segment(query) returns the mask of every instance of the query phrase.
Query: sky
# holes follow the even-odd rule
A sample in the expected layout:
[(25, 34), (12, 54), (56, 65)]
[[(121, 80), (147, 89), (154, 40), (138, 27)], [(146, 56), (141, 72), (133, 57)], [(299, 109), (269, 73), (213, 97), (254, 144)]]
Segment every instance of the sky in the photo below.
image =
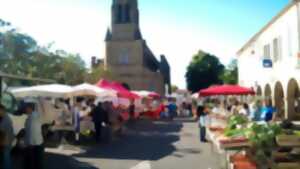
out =
[[(273, 17), (288, 4), (290, 0), (154, 0), (139, 0), (141, 32), (148, 45), (156, 56), (164, 54), (170, 62), (172, 83), (182, 88), (186, 88), (185, 77), (186, 69), (193, 56), (198, 50), (202, 50), (218, 56), (223, 63), (227, 64), (236, 56), (236, 52), (257, 32)], [(46, 45), (54, 42), (54, 48), (62, 49), (68, 52), (79, 53), (89, 67), (91, 55), (103, 58), (105, 54), (104, 47), (104, 39), (106, 31), (110, 24), (111, 13), (110, 12), (112, 0), (0, 0), (0, 18), (10, 22), (21, 32), (29, 34), (37, 40), (40, 45)]]

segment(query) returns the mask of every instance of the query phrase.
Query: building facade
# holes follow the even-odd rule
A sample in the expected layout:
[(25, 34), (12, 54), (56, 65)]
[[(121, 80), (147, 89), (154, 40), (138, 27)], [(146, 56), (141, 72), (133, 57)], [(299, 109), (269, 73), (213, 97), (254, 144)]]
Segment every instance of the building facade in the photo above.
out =
[(238, 52), (239, 84), (244, 86), (256, 88), (257, 94), (267, 98), (272, 99), (273, 104), (277, 109), (279, 116), (283, 119), (300, 120), (300, 94), (299, 90), (300, 80), (300, 4), (298, 0), (292, 1), (276, 16), (241, 48)]
[(162, 54), (160, 61), (158, 61), (142, 36), (139, 24), (139, 12), (137, 0), (113, 0), (111, 12), (112, 17), (111, 22), (111, 26), (107, 31), (105, 42), (106, 44), (106, 51), (104, 61), (104, 67), (112, 72), (117, 81), (128, 85), (133, 90), (145, 90), (158, 92), (163, 95), (171, 91), (170, 82), (171, 84), (170, 73), (170, 67), (166, 57)]

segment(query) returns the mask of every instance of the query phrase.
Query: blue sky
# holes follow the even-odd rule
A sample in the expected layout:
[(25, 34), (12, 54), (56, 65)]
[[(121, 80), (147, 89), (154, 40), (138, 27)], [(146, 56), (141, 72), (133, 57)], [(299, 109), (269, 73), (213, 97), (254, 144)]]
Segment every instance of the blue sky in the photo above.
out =
[[(141, 25), (142, 34), (150, 47), (156, 55), (165, 54), (169, 60), (172, 67), (172, 82), (182, 88), (185, 88), (185, 74), (186, 68), (192, 57), (199, 49), (209, 52), (218, 56), (223, 63), (227, 63), (233, 58), (240, 47), (286, 5), (291, 0), (139, 0)], [(89, 66), (90, 56), (104, 57), (104, 38), (106, 30), (110, 22), (110, 12), (111, 0), (0, 0), (0, 18), (11, 22), (22, 32), (30, 34), (42, 45), (55, 41), (55, 48), (59, 48), (71, 52), (80, 53)]]

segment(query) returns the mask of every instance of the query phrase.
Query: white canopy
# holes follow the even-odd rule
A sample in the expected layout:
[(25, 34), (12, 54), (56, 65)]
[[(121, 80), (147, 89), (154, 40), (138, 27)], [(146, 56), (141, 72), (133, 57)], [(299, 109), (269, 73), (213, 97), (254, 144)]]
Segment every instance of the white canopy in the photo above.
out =
[(113, 98), (117, 98), (117, 93), (115, 91), (107, 89), (100, 88), (96, 86), (87, 83), (83, 83), (85, 84), (78, 85), (74, 87), (73, 88), (72, 95), (75, 96), (85, 96), (90, 95), (94, 96), (99, 97), (102, 99), (108, 100), (112, 100)]
[(150, 97), (154, 95), (156, 95), (156, 93), (154, 92), (142, 90), (143, 91), (133, 91), (133, 93), (134, 93), (140, 96), (141, 97), (145, 97), (143, 98), (147, 97)]
[(71, 95), (70, 95), (73, 90), (72, 87), (66, 85), (56, 84), (51, 84), (49, 85), (41, 85), (30, 87), (26, 87), (12, 90), (11, 92), (13, 93), (15, 97), (19, 98), (30, 97), (47, 97), (62, 98), (71, 97)]
[(148, 95), (152, 93), (148, 91), (134, 91), (132, 92), (140, 96), (141, 97), (147, 97), (150, 96)]

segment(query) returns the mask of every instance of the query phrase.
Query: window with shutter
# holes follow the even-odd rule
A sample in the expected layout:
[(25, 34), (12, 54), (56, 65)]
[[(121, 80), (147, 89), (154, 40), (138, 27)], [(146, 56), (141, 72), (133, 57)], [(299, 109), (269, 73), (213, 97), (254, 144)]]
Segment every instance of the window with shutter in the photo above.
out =
[(264, 46), (264, 51), (263, 49), (264, 53), (262, 54), (264, 54), (263, 58), (264, 56), (264, 59), (270, 59), (271, 58), (270, 53), (270, 45), (269, 44)]
[(273, 41), (273, 58), (274, 62), (278, 61), (279, 59), (279, 39), (277, 38), (276, 37)]

